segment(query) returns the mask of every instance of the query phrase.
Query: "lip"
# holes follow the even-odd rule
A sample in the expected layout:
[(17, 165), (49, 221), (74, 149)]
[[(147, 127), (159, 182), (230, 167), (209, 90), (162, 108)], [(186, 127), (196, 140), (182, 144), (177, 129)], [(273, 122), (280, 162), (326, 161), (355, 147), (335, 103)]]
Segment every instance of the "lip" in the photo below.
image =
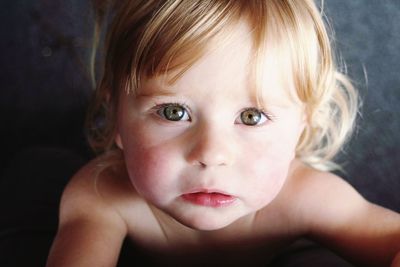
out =
[(199, 191), (195, 191), (181, 195), (184, 200), (196, 205), (210, 207), (225, 207), (229, 205), (234, 203), (236, 199), (237, 198), (233, 196), (222, 192), (210, 190), (203, 190)]

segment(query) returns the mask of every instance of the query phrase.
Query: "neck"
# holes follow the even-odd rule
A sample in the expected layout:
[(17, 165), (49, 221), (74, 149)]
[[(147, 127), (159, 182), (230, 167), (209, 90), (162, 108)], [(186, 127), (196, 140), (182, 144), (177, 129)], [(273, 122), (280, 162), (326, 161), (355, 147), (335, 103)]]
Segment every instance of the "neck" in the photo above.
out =
[(240, 218), (228, 226), (218, 229), (209, 231), (194, 229), (189, 227), (177, 221), (161, 210), (153, 206), (150, 207), (159, 224), (160, 228), (164, 235), (169, 245), (188, 246), (217, 246), (229, 244), (237, 240), (243, 240), (247, 236), (251, 236), (251, 232), (255, 229), (253, 227), (256, 215), (255, 213), (250, 214)]

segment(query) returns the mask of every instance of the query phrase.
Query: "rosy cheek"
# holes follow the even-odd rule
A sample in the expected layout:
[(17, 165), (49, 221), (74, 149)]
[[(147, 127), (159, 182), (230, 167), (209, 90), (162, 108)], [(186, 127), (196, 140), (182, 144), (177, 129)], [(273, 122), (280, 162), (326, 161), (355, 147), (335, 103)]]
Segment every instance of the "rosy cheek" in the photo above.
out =
[(128, 172), (133, 185), (140, 195), (146, 198), (157, 202), (157, 198), (171, 186), (170, 181), (170, 176), (172, 165), (168, 159), (171, 158), (167, 151), (159, 147), (154, 147), (152, 148), (143, 148), (129, 149), (125, 149), (125, 154)]
[[(244, 164), (240, 167), (243, 169), (247, 168), (249, 174), (242, 174), (246, 176), (251, 176), (254, 178), (248, 181), (254, 183), (248, 187), (252, 195), (257, 206), (262, 206), (269, 203), (280, 191), (286, 179), (289, 166), (292, 159), (292, 154), (291, 149), (277, 142), (271, 143), (261, 147), (259, 146), (257, 150), (253, 150), (253, 155), (248, 158), (249, 165)], [(251, 164), (252, 160), (258, 164)]]
[(274, 198), (279, 194), (286, 179), (286, 172), (282, 169), (273, 169), (268, 172), (266, 176), (262, 177), (257, 181), (253, 184), (254, 192), (250, 196), (254, 197), (254, 202), (255, 206), (259, 208), (269, 204)]

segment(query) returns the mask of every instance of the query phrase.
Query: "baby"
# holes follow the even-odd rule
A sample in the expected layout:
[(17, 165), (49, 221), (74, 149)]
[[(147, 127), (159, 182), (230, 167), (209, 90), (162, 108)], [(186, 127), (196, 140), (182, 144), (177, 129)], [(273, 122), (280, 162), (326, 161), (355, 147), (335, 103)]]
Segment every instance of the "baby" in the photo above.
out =
[(366, 201), (348, 183), (328, 171), (338, 167), (331, 161), (351, 133), (357, 110), (357, 94), (345, 76), (339, 73), (334, 63), (327, 31), (320, 13), (313, 0), (124, 0), (114, 3), (113, 22), (109, 27), (103, 76), (97, 90), (89, 118), (89, 138), (94, 149), (103, 153), (82, 168), (73, 178), (65, 190), (61, 202), (59, 230), (49, 256), (48, 266), (116, 266), (123, 240), (127, 237), (157, 265), (211, 265), (264, 266), (296, 239), (309, 238), (331, 249), (349, 261), (362, 266), (400, 266), (400, 215)]

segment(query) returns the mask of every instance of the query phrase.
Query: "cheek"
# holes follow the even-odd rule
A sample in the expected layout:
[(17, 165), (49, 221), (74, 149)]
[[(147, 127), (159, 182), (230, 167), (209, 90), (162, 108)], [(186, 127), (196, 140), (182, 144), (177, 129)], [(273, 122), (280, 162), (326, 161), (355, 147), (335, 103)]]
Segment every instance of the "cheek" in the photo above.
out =
[(280, 191), (287, 177), (289, 167), (291, 160), (285, 159), (280, 160), (276, 156), (271, 157), (263, 157), (265, 164), (258, 166), (253, 169), (254, 177), (254, 181), (252, 181), (251, 190), (253, 193), (252, 195), (256, 204), (256, 205), (263, 206), (267, 204), (275, 198)]
[(248, 156), (246, 161), (242, 164), (241, 169), (247, 171), (241, 175), (244, 177), (249, 177), (247, 181), (247, 195), (251, 198), (250, 203), (255, 207), (259, 208), (268, 204), (277, 196), (286, 180), (290, 165), (294, 157), (295, 146), (295, 142), (285, 138), (280, 139), (264, 140), (263, 144), (259, 144), (256, 148), (252, 150)]
[(140, 195), (156, 204), (160, 202), (162, 197), (174, 186), (174, 169), (176, 169), (176, 165), (172, 159), (176, 156), (173, 150), (166, 145), (162, 146), (162, 145), (151, 147), (146, 147), (136, 142), (124, 146), (124, 155), (128, 173), (132, 184)]

